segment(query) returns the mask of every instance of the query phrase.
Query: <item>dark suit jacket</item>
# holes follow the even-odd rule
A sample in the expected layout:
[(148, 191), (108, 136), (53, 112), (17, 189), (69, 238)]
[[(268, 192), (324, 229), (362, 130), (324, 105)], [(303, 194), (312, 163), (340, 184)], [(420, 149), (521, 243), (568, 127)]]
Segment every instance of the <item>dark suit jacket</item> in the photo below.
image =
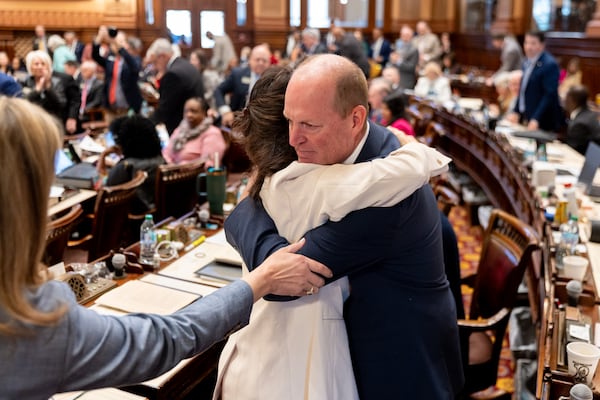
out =
[[(525, 103), (525, 112), (521, 115), (521, 119), (528, 121), (534, 119), (538, 121), (540, 129), (553, 132), (558, 130), (563, 114), (559, 103), (558, 90), (559, 66), (553, 57), (548, 52), (543, 52), (538, 59), (535, 66), (532, 71), (526, 86), (524, 95)], [(517, 98), (514, 112), (519, 113), (519, 98)]]
[[(135, 57), (130, 54), (123, 48), (118, 51), (124, 61), (121, 71), (120, 82), (122, 88), (129, 108), (133, 109), (136, 113), (140, 110), (143, 99), (138, 84), (139, 74), (141, 66), (141, 61), (139, 57)], [(92, 50), (92, 57), (105, 71), (105, 85), (104, 89), (105, 107), (110, 108), (108, 103), (109, 99), (108, 95), (112, 80), (112, 72), (114, 64), (115, 55), (111, 53), (105, 58), (100, 55), (100, 46), (94, 42)]]
[[(379, 63), (383, 68), (388, 63), (390, 55), (392, 50), (390, 42), (386, 39), (383, 39), (383, 41), (379, 55), (384, 59)], [(368, 56), (369, 58), (373, 58), (373, 50), (374, 42), (369, 45), (369, 52)]]
[(402, 59), (400, 63), (396, 65), (400, 72), (400, 87), (404, 89), (413, 89), (416, 83), (416, 68), (419, 61), (419, 53), (417, 48), (413, 44), (409, 42), (404, 44), (401, 52), (402, 56)]
[(81, 94), (78, 86), (73, 78), (67, 74), (54, 71), (52, 74), (52, 83), (51, 88), (38, 93), (34, 90), (35, 84), (34, 78), (30, 77), (26, 80), (24, 92), (26, 98), (32, 102), (39, 105), (47, 111), (60, 119), (65, 123), (67, 119), (71, 118), (76, 119), (78, 118), (81, 101)]
[[(351, 294), (345, 305), (345, 317), (354, 369), (360, 397), (364, 400), (405, 398), (410, 399), (453, 399), (464, 383), (459, 344), (455, 305), (444, 270), (440, 216), (432, 190), (427, 184), (396, 206), (384, 208), (369, 208), (351, 213), (339, 222), (329, 222), (306, 233), (306, 243), (300, 252), (325, 264), (334, 271), (334, 279), (348, 274), (351, 287)], [(250, 269), (255, 268), (273, 251), (287, 244), (284, 238), (278, 236), (277, 229), (260, 204), (247, 199), (239, 204), (225, 222), (227, 238), (240, 253)], [(369, 136), (358, 158), (359, 162), (386, 155), (400, 144), (385, 128), (372, 124)]]
[(178, 57), (172, 63), (160, 81), (159, 95), (160, 94), (158, 107), (151, 119), (156, 123), (164, 122), (169, 135), (175, 130), (183, 118), (184, 103), (190, 98), (195, 97), (204, 98), (204, 88), (200, 72), (185, 59)]
[(364, 72), (366, 77), (369, 78), (370, 72), (370, 65), (367, 56), (364, 51), (361, 43), (350, 33), (346, 33), (341, 39), (335, 42), (337, 49), (335, 53), (351, 60)]
[[(88, 90), (86, 97), (85, 110), (102, 107), (104, 103), (104, 82), (98, 79), (93, 79), (91, 86)], [(83, 83), (80, 83), (80, 89), (83, 94)], [(86, 120), (85, 118), (82, 118), (82, 122)]]
[(237, 67), (239, 68), (234, 68), (227, 78), (215, 89), (214, 96), (217, 107), (220, 107), (227, 104), (225, 100), (225, 94), (231, 94), (229, 105), (232, 111), (240, 110), (245, 107), (247, 99), (251, 75), (250, 67)]
[(600, 125), (597, 114), (585, 107), (574, 119), (569, 122), (567, 130), (567, 136), (565, 140), (566, 143), (580, 153), (585, 155), (586, 150), (590, 141), (594, 141), (600, 145)]

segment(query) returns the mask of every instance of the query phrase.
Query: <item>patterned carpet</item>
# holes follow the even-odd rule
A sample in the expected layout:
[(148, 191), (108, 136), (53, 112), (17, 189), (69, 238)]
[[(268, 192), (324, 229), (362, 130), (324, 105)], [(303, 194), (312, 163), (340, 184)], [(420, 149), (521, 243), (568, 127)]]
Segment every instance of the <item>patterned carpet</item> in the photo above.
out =
[[(461, 260), (461, 276), (467, 276), (477, 271), (482, 239), (482, 228), (479, 226), (471, 226), (467, 213), (467, 210), (463, 207), (454, 207), (450, 213), (449, 218), (454, 228), (458, 241), (459, 252)], [(504, 340), (504, 346), (501, 357), (498, 374), (498, 380), (496, 386), (488, 389), (473, 396), (477, 398), (486, 398), (495, 397), (503, 393), (512, 393), (514, 389), (513, 381), (514, 365), (508, 343), (508, 333)], [(465, 307), (465, 312), (468, 313), (472, 289), (464, 284), (462, 287), (463, 300)]]

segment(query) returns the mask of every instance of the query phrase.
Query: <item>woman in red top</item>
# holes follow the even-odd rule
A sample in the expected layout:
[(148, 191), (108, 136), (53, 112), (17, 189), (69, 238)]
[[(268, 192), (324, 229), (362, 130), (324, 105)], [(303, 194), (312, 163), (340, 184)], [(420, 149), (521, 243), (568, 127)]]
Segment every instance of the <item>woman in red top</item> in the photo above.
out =
[(383, 98), (382, 111), (383, 119), (391, 126), (411, 136), (415, 136), (414, 130), (410, 122), (407, 120), (405, 111), (406, 103), (405, 96), (401, 93), (395, 92)]

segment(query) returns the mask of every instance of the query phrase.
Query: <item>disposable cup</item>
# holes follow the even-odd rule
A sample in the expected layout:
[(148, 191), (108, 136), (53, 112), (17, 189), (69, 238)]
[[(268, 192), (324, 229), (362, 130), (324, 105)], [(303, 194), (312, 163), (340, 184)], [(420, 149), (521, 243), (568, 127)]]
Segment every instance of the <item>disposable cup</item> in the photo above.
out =
[(600, 355), (600, 349), (592, 344), (584, 342), (572, 342), (567, 344), (568, 368), (569, 374), (573, 376), (576, 383), (584, 383), (590, 387), (594, 376)]
[(564, 273), (566, 278), (574, 279), (579, 281), (583, 281), (587, 270), (588, 264), (588, 259), (580, 256), (573, 255), (563, 257)]

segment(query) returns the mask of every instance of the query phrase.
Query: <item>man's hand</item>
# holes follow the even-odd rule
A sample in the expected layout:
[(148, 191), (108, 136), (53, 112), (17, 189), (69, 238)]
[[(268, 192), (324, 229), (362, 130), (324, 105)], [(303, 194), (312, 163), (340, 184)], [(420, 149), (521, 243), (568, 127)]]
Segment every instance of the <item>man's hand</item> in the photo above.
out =
[(535, 130), (539, 129), (539, 124), (537, 120), (532, 120), (534, 119), (530, 120), (527, 126), (528, 130)]
[(66, 131), (71, 134), (75, 133), (77, 124), (76, 119), (72, 118), (68, 118), (66, 121), (65, 126)]

